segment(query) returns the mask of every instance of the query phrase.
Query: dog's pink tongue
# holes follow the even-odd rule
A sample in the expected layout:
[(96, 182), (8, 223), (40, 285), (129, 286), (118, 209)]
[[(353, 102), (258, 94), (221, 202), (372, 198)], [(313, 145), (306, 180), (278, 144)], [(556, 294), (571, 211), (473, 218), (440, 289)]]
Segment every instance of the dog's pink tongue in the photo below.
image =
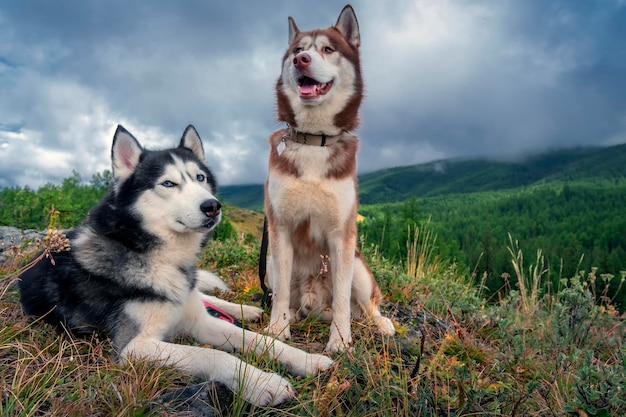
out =
[(308, 85), (303, 85), (299, 86), (299, 91), (301, 96), (317, 96), (318, 94), (318, 85), (316, 84), (310, 84)]

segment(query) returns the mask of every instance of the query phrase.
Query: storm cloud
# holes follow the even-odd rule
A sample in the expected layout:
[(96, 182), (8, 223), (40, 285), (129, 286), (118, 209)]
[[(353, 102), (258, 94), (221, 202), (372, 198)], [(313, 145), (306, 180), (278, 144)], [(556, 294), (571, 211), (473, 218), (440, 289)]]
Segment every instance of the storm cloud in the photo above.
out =
[[(117, 124), (122, 124), (151, 149), (176, 144), (187, 124), (193, 123), (204, 140), (207, 158), (221, 184), (262, 183), (267, 170), (267, 135), (282, 126), (276, 122), (274, 86), (288, 34), (287, 16), (293, 16), (301, 29), (333, 25), (344, 3), (329, 0), (256, 2), (232, 1), (53, 1), (4, 2), (0, 7), (0, 186), (40, 186), (47, 182), (58, 183), (75, 170), (87, 178), (108, 168), (111, 140)], [(584, 145), (608, 145), (626, 142), (626, 1), (487, 1), (435, 0), (378, 2), (352, 1), (360, 24), (366, 96), (361, 112), (359, 172), (453, 157), (511, 158), (548, 149)]]

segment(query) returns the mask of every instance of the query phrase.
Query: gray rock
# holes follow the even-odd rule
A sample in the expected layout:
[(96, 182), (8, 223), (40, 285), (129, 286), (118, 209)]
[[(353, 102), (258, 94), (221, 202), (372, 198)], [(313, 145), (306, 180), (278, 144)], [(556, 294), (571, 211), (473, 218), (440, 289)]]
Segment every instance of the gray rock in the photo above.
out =
[(153, 401), (149, 408), (154, 410), (165, 411), (168, 413), (183, 413), (186, 415), (197, 417), (213, 417), (217, 415), (227, 415), (233, 400), (233, 395), (231, 391), (223, 385), (218, 383), (204, 382), (206, 383), (195, 384), (163, 394)]
[(40, 231), (29, 229), (25, 230), (21, 230), (15, 227), (7, 226), (0, 226), (0, 255), (9, 250), (14, 246), (20, 246), (29, 242), (34, 243), (38, 239), (42, 239), (46, 236), (46, 231)]

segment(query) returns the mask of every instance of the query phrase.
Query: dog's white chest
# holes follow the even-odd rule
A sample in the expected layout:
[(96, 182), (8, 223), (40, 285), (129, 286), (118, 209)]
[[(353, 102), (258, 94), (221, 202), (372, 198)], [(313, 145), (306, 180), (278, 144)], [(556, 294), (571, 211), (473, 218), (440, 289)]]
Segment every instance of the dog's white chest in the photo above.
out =
[(342, 226), (352, 213), (356, 198), (355, 184), (352, 178), (338, 180), (325, 178), (313, 175), (304, 175), (297, 177), (270, 172), (268, 178), (268, 196), (273, 209), (277, 217), (282, 222), (295, 225), (308, 220), (315, 229), (331, 230)]

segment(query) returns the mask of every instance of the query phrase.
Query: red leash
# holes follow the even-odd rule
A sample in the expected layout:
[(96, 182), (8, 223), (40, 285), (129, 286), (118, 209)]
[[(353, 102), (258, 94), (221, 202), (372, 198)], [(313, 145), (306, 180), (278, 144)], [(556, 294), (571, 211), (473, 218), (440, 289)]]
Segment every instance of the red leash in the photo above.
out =
[(219, 319), (230, 323), (240, 327), (244, 328), (243, 324), (232, 316), (221, 309), (210, 303), (206, 301), (202, 301), (208, 314)]

